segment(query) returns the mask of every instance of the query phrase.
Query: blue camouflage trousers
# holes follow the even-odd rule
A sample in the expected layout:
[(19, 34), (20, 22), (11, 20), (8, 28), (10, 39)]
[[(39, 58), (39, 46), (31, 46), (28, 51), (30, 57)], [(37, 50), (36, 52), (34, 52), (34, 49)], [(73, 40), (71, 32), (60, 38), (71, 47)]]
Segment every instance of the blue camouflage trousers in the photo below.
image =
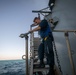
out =
[(53, 46), (51, 37), (47, 37), (46, 41), (45, 39), (43, 39), (41, 44), (39, 46), (38, 51), (39, 59), (42, 60), (44, 59), (44, 53), (46, 55), (47, 63), (49, 66), (54, 66), (54, 57)]

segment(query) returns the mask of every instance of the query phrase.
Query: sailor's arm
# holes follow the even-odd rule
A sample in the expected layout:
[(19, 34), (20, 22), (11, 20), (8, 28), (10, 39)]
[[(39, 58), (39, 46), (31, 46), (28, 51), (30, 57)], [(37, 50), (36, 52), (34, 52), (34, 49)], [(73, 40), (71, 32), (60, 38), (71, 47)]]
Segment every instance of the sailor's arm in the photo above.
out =
[(35, 28), (34, 29), (29, 31), (29, 33), (33, 33), (32, 32), (40, 30), (42, 28), (39, 26)]

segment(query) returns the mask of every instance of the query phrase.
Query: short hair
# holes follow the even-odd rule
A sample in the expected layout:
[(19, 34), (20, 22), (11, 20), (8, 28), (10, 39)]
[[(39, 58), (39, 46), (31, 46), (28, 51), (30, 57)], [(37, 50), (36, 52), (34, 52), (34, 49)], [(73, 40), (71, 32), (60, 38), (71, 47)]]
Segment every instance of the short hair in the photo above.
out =
[(39, 19), (39, 17), (35, 17), (33, 21), (34, 23), (36, 19)]

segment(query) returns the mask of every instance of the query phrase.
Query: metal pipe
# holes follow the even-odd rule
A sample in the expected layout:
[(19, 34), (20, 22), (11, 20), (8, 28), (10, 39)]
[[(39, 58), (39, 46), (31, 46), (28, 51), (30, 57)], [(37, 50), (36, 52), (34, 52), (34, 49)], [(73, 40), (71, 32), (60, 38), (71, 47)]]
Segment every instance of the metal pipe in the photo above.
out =
[(21, 33), (19, 37), (24, 38), (25, 38), (25, 45), (26, 49), (25, 47), (25, 52), (26, 60), (25, 58), (26, 68), (26, 72), (25, 70), (26, 74), (24, 75), (28, 75), (28, 37), (29, 31), (28, 33), (22, 34)]
[(63, 33), (65, 34), (66, 42), (67, 44), (69, 57), (72, 69), (72, 73), (74, 74), (71, 75), (75, 75), (75, 69), (73, 59), (72, 55), (71, 48), (68, 36), (69, 36), (68, 32)]
[(26, 43), (25, 48), (26, 46), (25, 51), (26, 57), (25, 61), (26, 65), (26, 72), (25, 70), (26, 74), (27, 75), (28, 75), (28, 36), (26, 34), (25, 39), (26, 40), (25, 43)]
[(76, 30), (53, 30), (53, 32), (76, 32)]
[[(30, 51), (32, 54), (30, 57), (31, 57), (30, 60), (31, 61), (30, 66), (31, 66), (30, 69), (30, 74), (28, 75), (33, 75), (33, 48), (32, 49), (33, 45), (33, 41), (34, 33), (31, 33), (30, 36)], [(30, 26), (30, 30), (32, 30), (32, 26)]]
[(38, 10), (40, 11), (36, 10), (31, 11), (34, 13), (52, 13), (49, 11), (42, 11)]

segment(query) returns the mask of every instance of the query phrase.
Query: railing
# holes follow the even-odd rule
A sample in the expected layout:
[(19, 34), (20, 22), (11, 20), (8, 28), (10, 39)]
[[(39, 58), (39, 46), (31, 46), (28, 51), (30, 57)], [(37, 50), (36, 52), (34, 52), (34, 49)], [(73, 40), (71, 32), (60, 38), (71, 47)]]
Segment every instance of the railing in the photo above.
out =
[(64, 32), (64, 33), (66, 40), (68, 51), (70, 62), (72, 69), (72, 75), (76, 75), (75, 72), (75, 68), (73, 59), (72, 55), (71, 48), (69, 40), (69, 32), (74, 32), (76, 35), (76, 30), (55, 30), (52, 32)]
[[(25, 57), (26, 63), (25, 61), (26, 65), (26, 72), (25, 70), (26, 74), (27, 75), (28, 75), (28, 34), (30, 33), (26, 33), (24, 34), (20, 34), (21, 39), (22, 38), (25, 38), (26, 42), (25, 40), (26, 45), (25, 43), (26, 47), (25, 45), (26, 48), (25, 49), (25, 53), (26, 59)], [(24, 56), (23, 54), (22, 58)]]
[[(71, 49), (69, 39), (69, 34), (68, 33), (70, 32), (74, 32), (76, 35), (76, 30), (53, 30), (53, 32), (64, 32), (65, 38), (66, 38), (66, 42), (67, 44), (69, 57), (72, 69), (72, 75), (75, 75), (75, 69), (73, 59)], [(25, 33), (27, 34), (21, 34), (20, 36), (21, 38), (25, 38), (26, 42), (25, 41), (26, 45), (25, 51), (27, 52), (25, 52), (26, 54), (25, 53), (26, 59), (26, 63), (25, 61), (26, 65), (26, 74), (24, 75), (29, 75), (28, 71), (29, 73), (28, 68), (28, 34), (30, 33)]]

